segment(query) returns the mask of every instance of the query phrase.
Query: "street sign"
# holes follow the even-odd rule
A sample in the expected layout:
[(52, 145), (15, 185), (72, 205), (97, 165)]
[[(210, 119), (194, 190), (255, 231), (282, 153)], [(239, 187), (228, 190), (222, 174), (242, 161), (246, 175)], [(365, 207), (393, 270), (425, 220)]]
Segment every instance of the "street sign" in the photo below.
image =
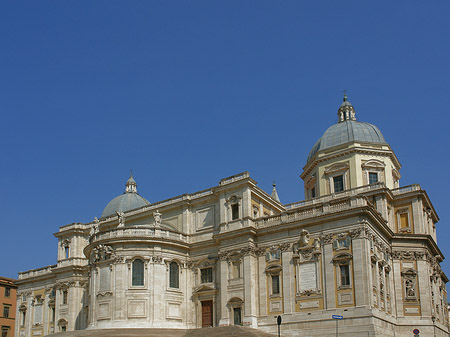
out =
[(416, 335), (420, 333), (419, 329), (414, 329), (413, 331), (413, 335), (414, 334)]
[(343, 316), (337, 315), (332, 315), (332, 318), (335, 319), (342, 320), (343, 318)]

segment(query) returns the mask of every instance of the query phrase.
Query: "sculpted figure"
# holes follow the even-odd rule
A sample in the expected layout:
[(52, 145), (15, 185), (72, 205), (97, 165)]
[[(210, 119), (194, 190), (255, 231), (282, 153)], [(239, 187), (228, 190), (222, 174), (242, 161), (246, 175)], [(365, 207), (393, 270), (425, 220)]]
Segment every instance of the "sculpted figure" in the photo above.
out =
[(116, 213), (118, 217), (119, 223), (119, 227), (124, 226), (125, 224), (125, 219), (124, 212), (120, 211), (116, 211)]
[(299, 242), (301, 246), (304, 246), (308, 244), (311, 237), (310, 233), (306, 230), (302, 230), (300, 234), (300, 238)]
[(414, 297), (416, 296), (414, 286), (414, 281), (410, 279), (405, 280), (406, 292), (407, 297)]
[(155, 221), (155, 226), (160, 226), (161, 224), (162, 214), (158, 212), (160, 211), (158, 209), (157, 211), (153, 213), (153, 214)]

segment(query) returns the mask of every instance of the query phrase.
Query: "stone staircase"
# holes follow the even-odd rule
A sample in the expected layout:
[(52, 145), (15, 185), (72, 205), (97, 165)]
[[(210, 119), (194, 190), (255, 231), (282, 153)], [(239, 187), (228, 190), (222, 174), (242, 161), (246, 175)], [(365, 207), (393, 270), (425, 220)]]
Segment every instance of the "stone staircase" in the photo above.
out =
[(88, 330), (82, 330), (67, 332), (62, 332), (50, 335), (53, 337), (275, 337), (276, 335), (271, 334), (247, 327), (237, 326), (228, 326), (224, 327), (214, 327), (198, 329), (145, 329), (141, 328), (131, 329), (110, 329)]

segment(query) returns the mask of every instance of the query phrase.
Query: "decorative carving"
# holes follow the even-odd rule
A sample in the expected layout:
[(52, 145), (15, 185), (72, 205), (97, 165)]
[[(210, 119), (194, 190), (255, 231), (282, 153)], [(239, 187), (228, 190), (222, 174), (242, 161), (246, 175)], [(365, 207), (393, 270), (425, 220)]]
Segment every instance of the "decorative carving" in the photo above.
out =
[(99, 246), (93, 248), (91, 255), (93, 262), (97, 262), (110, 259), (114, 257), (114, 251), (112, 247), (107, 245), (97, 245)]
[(241, 248), (240, 252), (242, 256), (245, 256), (250, 255), (255, 256), (255, 253), (256, 247), (252, 246), (247, 247)]
[(55, 286), (55, 289), (67, 289), (71, 287), (75, 287), (76, 286), (76, 282), (74, 281), (66, 281), (62, 282), (57, 282)]
[(71, 242), (71, 240), (67, 238), (61, 241), (61, 247), (69, 247)]
[(220, 260), (225, 260), (229, 259), (230, 255), (230, 252), (228, 251), (220, 251), (218, 254)]
[(116, 256), (113, 258), (113, 262), (114, 264), (123, 263), (125, 262), (125, 258), (122, 256)]
[(316, 238), (314, 241), (314, 249), (319, 251), (320, 249), (320, 239)]
[(160, 256), (156, 256), (156, 255), (152, 257), (152, 261), (155, 263), (161, 263), (162, 261), (162, 257)]
[(125, 216), (124, 212), (120, 211), (116, 211), (116, 213), (118, 217), (119, 225), (117, 226), (121, 227), (125, 226)]
[(307, 247), (308, 248), (299, 249), (299, 253), (302, 258), (302, 260), (310, 260), (312, 258), (314, 250), (311, 246), (311, 248)]
[(428, 257), (428, 255), (426, 253), (418, 251), (392, 251), (391, 256), (392, 254), (392, 258), (396, 259), (407, 260), (422, 260)]
[(257, 247), (255, 250), (255, 255), (258, 256), (264, 256), (266, 252), (267, 247)]
[(103, 292), (98, 292), (97, 295), (97, 297), (110, 297), (114, 294), (110, 291), (101, 291)]
[(307, 290), (306, 290), (299, 292), (299, 295), (302, 296), (310, 296), (316, 294), (321, 294), (320, 289), (309, 289)]
[(324, 244), (331, 244), (333, 240), (333, 236), (332, 234), (328, 234), (326, 235), (322, 235), (320, 238), (320, 239), (323, 245)]
[(279, 245), (280, 249), (282, 252), (289, 251), (291, 247), (291, 243), (283, 243)]
[(363, 228), (357, 228), (359, 229), (350, 230), (349, 233), (350, 237), (353, 239), (363, 236), (361, 235), (364, 233)]

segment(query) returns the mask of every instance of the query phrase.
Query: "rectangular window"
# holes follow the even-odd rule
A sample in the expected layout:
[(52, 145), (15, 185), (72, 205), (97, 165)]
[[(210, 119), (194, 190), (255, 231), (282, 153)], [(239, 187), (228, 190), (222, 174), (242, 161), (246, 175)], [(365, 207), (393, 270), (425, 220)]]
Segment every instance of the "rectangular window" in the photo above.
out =
[(239, 278), (241, 277), (240, 272), (240, 268), (241, 264), (240, 261), (236, 261), (232, 262), (232, 275), (233, 279)]
[(6, 304), (3, 308), (3, 318), (9, 318), (10, 308), (10, 306), (6, 306)]
[(400, 227), (403, 228), (407, 228), (409, 227), (408, 214), (407, 212), (403, 213), (402, 213), (398, 216), (400, 216)]
[(2, 327), (1, 333), (2, 332), (1, 336), (4, 337), (9, 337), (9, 328), (7, 327)]
[(311, 190), (311, 197), (314, 198), (316, 197), (316, 193), (315, 188), (314, 186)]
[(11, 293), (11, 288), (7, 287), (5, 287), (5, 297), (10, 297)]
[(333, 248), (336, 249), (342, 248), (346, 248), (350, 247), (351, 242), (351, 238), (349, 237), (345, 237), (347, 238), (340, 239), (336, 239), (333, 243)]
[(272, 275), (272, 293), (273, 295), (277, 295), (280, 294), (280, 275)]
[(344, 189), (343, 175), (339, 175), (341, 176), (337, 176), (333, 177), (334, 191), (334, 193), (342, 192)]
[(201, 269), (201, 283), (208, 283), (213, 282), (213, 279), (212, 268), (203, 268), (205, 269)]
[(179, 288), (179, 267), (177, 263), (175, 262), (171, 262), (169, 266), (169, 287), (174, 288)]
[(68, 291), (66, 290), (65, 289), (62, 293), (62, 304), (67, 304), (68, 302)]
[(231, 205), (232, 216), (232, 220), (235, 220), (239, 218), (239, 206), (238, 204), (235, 204)]
[(68, 259), (69, 257), (69, 248), (67, 245), (65, 248), (65, 258)]
[(350, 286), (350, 278), (349, 265), (340, 265), (340, 274), (341, 286)]
[(369, 184), (373, 184), (378, 182), (378, 173), (374, 172), (369, 172)]

